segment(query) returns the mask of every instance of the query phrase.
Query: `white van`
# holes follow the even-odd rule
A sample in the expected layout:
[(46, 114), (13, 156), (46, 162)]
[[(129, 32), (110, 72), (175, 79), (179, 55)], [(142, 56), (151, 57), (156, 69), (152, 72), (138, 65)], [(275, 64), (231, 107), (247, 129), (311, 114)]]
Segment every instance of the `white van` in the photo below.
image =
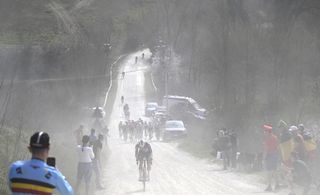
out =
[(207, 113), (206, 109), (202, 108), (195, 100), (189, 97), (181, 96), (176, 96), (171, 95), (167, 96), (164, 96), (163, 99), (163, 106), (166, 106), (169, 112), (176, 106), (181, 106), (183, 111), (191, 113), (196, 117), (201, 119), (205, 119)]

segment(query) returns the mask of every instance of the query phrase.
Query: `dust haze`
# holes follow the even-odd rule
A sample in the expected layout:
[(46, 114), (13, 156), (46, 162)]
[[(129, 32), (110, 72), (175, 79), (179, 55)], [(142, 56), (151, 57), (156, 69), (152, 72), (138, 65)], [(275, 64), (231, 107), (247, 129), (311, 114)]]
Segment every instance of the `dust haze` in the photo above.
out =
[[(315, 0), (74, 0), (26, 1), (12, 0), (0, 0), (0, 194), (11, 194), (7, 184), (8, 165), (17, 160), (30, 158), (27, 148), (30, 136), (37, 131), (47, 131), (51, 138), (50, 155), (56, 157), (58, 167), (74, 188), (77, 177), (77, 158), (75, 131), (80, 125), (84, 125), (84, 133), (89, 134), (92, 127), (102, 134), (93, 115), (95, 106), (104, 109), (104, 115), (98, 122), (109, 127), (109, 136), (105, 137), (101, 173), (104, 190), (95, 189), (95, 175), (92, 176), (92, 194), (239, 194), (290, 194), (290, 183), (284, 170), (286, 154), (293, 152), (303, 155), (305, 163), (312, 177), (309, 194), (318, 194), (320, 153), (317, 148), (320, 138), (320, 54), (320, 17), (319, 13), (320, 1)], [(278, 139), (278, 162), (277, 171), (281, 188), (272, 192), (264, 192), (268, 184), (268, 174), (265, 168), (265, 139), (269, 129)], [(134, 154), (135, 144), (141, 139), (148, 141), (153, 148), (153, 164), (145, 192), (141, 189)], [(119, 122), (140, 120), (150, 125), (150, 132), (146, 130), (142, 135), (127, 132), (128, 139), (119, 134)], [(166, 121), (182, 121), (185, 128), (184, 136), (173, 138), (166, 127)], [(284, 149), (284, 132), (289, 132), (293, 148)], [(230, 148), (224, 149), (220, 144), (222, 135), (228, 137)], [(295, 194), (301, 194), (305, 186), (294, 184)], [(130, 118), (123, 111), (124, 103), (130, 106)], [(158, 103), (156, 110), (147, 110), (148, 103)], [(303, 143), (296, 140), (295, 127), (300, 128), (299, 133)], [(223, 157), (228, 154), (228, 165)], [(144, 130), (136, 128), (136, 132)]]

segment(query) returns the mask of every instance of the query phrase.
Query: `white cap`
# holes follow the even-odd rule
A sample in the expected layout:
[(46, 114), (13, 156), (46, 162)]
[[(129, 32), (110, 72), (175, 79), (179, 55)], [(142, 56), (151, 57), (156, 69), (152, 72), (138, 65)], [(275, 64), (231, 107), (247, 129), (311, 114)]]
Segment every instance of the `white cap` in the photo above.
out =
[(295, 126), (291, 126), (289, 130), (290, 131), (297, 131), (299, 129)]

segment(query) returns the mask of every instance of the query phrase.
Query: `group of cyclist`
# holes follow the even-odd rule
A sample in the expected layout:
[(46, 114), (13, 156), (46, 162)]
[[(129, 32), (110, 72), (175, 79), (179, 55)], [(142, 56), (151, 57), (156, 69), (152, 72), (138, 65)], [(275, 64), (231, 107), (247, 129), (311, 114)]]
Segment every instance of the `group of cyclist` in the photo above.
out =
[[(139, 141), (138, 142), (135, 146), (135, 154), (136, 162), (138, 166), (139, 174), (139, 181), (143, 181), (144, 182), (149, 181), (149, 177), (153, 158), (151, 145), (146, 141), (142, 141), (145, 140), (152, 140), (154, 132), (154, 128), (151, 122), (144, 121), (140, 118), (136, 121), (132, 120), (120, 121), (118, 126), (119, 134), (119, 138), (124, 140), (125, 141), (135, 142)], [(144, 167), (146, 170), (146, 176), (144, 173)]]
[(148, 140), (152, 140), (153, 138), (154, 131), (154, 127), (151, 122), (143, 121), (141, 118), (136, 121), (132, 120), (124, 121), (126, 122), (120, 121), (118, 127), (119, 133), (119, 137), (125, 141), (134, 141), (144, 139)]

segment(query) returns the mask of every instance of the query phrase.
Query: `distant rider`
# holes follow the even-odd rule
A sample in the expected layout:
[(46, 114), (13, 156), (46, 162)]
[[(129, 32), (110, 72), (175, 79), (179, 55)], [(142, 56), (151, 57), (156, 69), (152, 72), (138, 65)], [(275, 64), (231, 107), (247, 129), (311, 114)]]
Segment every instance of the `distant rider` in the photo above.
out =
[(143, 160), (145, 159), (147, 162), (147, 180), (149, 180), (149, 175), (151, 168), (153, 155), (152, 154), (152, 149), (150, 144), (141, 140), (136, 144), (135, 148), (135, 152), (136, 162), (139, 167), (139, 180), (140, 182), (143, 178), (142, 177), (143, 171), (142, 173)]
[(129, 105), (127, 104), (126, 103), (123, 107), (123, 111), (125, 112), (129, 111)]
[(130, 117), (129, 106), (128, 104), (125, 104), (123, 107), (124, 114), (126, 119), (129, 120)]
[(124, 96), (121, 96), (121, 104), (124, 104)]

